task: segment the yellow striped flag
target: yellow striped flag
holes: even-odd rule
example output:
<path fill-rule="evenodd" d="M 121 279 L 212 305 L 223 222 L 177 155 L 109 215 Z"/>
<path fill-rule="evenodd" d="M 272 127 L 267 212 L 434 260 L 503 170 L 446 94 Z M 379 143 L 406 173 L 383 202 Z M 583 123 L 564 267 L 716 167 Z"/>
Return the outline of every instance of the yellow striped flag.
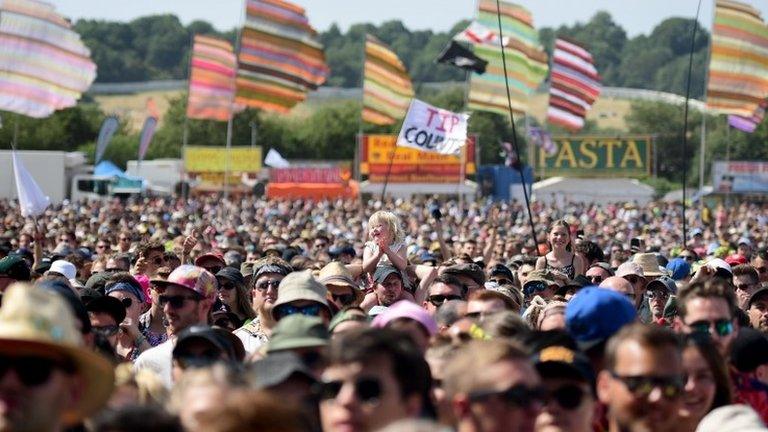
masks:
<path fill-rule="evenodd" d="M 189 91 L 187 110 L 187 118 L 206 119 L 221 121 L 228 121 L 232 113 L 235 88 L 236 58 L 232 46 L 228 41 L 208 36 L 195 35 L 190 66 Z"/>
<path fill-rule="evenodd" d="M 364 81 L 363 90 L 363 110 L 362 117 L 364 121 L 379 125 L 391 125 L 404 117 L 414 94 L 410 78 L 402 62 L 392 50 L 372 35 L 367 35 L 365 45 Z"/>
<path fill-rule="evenodd" d="M 528 111 L 528 96 L 537 88 L 546 77 L 548 70 L 548 57 L 539 40 L 538 31 L 534 28 L 532 14 L 523 7 L 507 1 L 502 1 L 499 13 L 501 14 L 503 37 L 505 44 L 504 52 L 513 110 L 520 112 Z M 489 62 L 485 74 L 472 73 L 467 106 L 471 110 L 487 111 L 507 115 L 508 109 L 501 49 L 496 37 L 494 42 L 474 44 L 475 55 Z M 498 34 L 497 0 L 479 0 L 477 24 Z"/>
<path fill-rule="evenodd" d="M 751 117 L 758 108 L 761 102 L 768 97 L 768 27 L 763 20 L 759 11 L 748 4 L 730 0 L 716 0 L 715 19 L 713 28 L 707 92 L 707 104 L 709 108 L 721 113 L 738 115 L 744 117 Z"/>

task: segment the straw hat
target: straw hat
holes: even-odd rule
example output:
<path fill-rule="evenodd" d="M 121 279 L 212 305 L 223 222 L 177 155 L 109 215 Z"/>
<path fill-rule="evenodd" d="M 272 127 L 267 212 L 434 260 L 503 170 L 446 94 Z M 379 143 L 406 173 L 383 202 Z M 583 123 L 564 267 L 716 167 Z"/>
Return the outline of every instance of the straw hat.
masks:
<path fill-rule="evenodd" d="M 632 262 L 636 263 L 642 268 L 644 277 L 656 277 L 664 275 L 669 275 L 665 268 L 660 266 L 655 253 L 639 253 L 634 255 Z"/>
<path fill-rule="evenodd" d="M 75 319 L 66 302 L 56 293 L 25 284 L 17 283 L 7 289 L 3 297 L 3 306 L 0 310 L 0 353 L 19 355 L 29 354 L 34 355 L 58 354 L 71 360 L 75 365 L 78 373 L 83 379 L 83 387 L 82 396 L 77 405 L 62 413 L 62 419 L 65 424 L 72 425 L 87 417 L 105 405 L 114 387 L 114 370 L 109 361 L 100 355 L 84 347 L 82 337 L 75 324 Z"/>
<path fill-rule="evenodd" d="M 345 265 L 336 261 L 332 261 L 321 269 L 318 275 L 319 282 L 326 286 L 330 285 L 339 286 L 345 286 L 351 288 L 356 297 L 356 303 L 360 303 L 364 297 L 364 293 L 355 282 L 350 271 L 346 267 Z"/>

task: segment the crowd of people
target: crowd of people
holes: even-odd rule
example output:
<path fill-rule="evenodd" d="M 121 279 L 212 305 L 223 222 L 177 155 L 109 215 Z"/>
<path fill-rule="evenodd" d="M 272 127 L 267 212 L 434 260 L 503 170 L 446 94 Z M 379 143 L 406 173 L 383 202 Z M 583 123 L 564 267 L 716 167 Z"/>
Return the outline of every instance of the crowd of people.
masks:
<path fill-rule="evenodd" d="M 187 199 L 153 198 L 60 204 L 34 219 L 22 217 L 16 202 L 0 199 L 0 431 L 352 431 L 766 431 L 768 427 L 768 242 L 765 235 L 768 206 L 755 203 L 686 209 L 669 203 L 590 205 L 532 203 L 533 224 L 521 203 L 441 202 L 435 198 L 376 201 L 227 200 L 213 197 Z"/>

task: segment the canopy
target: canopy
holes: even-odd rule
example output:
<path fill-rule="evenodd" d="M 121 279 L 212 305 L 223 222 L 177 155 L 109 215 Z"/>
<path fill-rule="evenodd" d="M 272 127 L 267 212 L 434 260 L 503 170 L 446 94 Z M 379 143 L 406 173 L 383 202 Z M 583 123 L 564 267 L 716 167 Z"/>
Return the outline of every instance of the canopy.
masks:
<path fill-rule="evenodd" d="M 602 178 L 598 179 L 553 177 L 533 184 L 534 197 L 538 202 L 563 204 L 570 202 L 579 202 L 604 204 L 612 202 L 635 202 L 639 204 L 644 204 L 652 200 L 655 192 L 653 188 L 634 179 L 620 178 L 611 179 Z"/>

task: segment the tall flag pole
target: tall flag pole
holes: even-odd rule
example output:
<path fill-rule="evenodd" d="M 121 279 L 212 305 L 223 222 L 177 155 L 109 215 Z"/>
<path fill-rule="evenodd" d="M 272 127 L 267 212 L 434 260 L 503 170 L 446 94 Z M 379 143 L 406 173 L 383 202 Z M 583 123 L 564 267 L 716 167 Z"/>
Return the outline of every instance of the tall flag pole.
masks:
<path fill-rule="evenodd" d="M 387 46 L 372 35 L 366 35 L 365 52 L 363 94 L 363 110 L 362 115 L 363 121 L 378 125 L 390 125 L 394 124 L 405 116 L 414 93 L 411 80 L 404 65 L 395 53 Z"/>
<path fill-rule="evenodd" d="M 235 103 L 272 112 L 286 113 L 296 104 L 305 100 L 307 92 L 316 89 L 325 82 L 329 74 L 329 69 L 325 62 L 323 47 L 319 41 L 317 33 L 310 25 L 303 8 L 284 0 L 245 0 L 246 21 L 241 32 L 238 54 L 238 62 Z"/>
<path fill-rule="evenodd" d="M 90 58 L 90 52 L 67 20 L 58 14 L 53 6 L 47 3 L 29 0 L 5 0 L 0 5 L 0 79 L 0 109 L 36 118 L 49 117 L 54 111 L 74 106 L 83 93 L 89 88 L 96 76 L 96 65 Z"/>
<path fill-rule="evenodd" d="M 225 40 L 207 36 L 195 35 L 190 67 L 189 90 L 187 108 L 187 117 L 193 119 L 199 119 L 221 121 L 227 121 L 232 114 L 233 106 L 232 102 L 235 89 L 236 57 L 231 43 Z"/>
<path fill-rule="evenodd" d="M 744 117 L 752 117 L 763 100 L 768 97 L 768 27 L 757 9 L 745 3 L 729 0 L 716 0 L 707 91 L 707 108 L 723 114 L 732 114 Z"/>
<path fill-rule="evenodd" d="M 500 1 L 498 11 L 500 17 L 497 17 L 497 2 L 493 0 L 479 0 L 477 25 L 469 27 L 476 33 L 482 28 L 497 29 L 497 19 L 501 19 L 502 37 L 500 42 L 498 34 L 494 30 L 495 37 L 482 33 L 482 43 L 474 43 L 474 54 L 489 62 L 485 74 L 472 73 L 468 98 L 468 109 L 493 112 L 508 116 L 508 102 L 512 104 L 512 109 L 517 112 L 528 112 L 528 98 L 546 77 L 548 68 L 548 57 L 539 40 L 538 32 L 534 27 L 532 14 L 523 7 L 507 1 Z M 509 102 L 506 96 L 505 76 L 501 44 L 507 56 L 507 79 L 510 84 L 510 95 Z"/>
<path fill-rule="evenodd" d="M 601 79 L 595 67 L 592 55 L 584 48 L 574 42 L 559 38 L 555 42 L 551 72 L 550 97 L 547 118 L 549 123 L 561 126 L 573 132 L 583 129 L 586 115 L 601 92 Z"/>

